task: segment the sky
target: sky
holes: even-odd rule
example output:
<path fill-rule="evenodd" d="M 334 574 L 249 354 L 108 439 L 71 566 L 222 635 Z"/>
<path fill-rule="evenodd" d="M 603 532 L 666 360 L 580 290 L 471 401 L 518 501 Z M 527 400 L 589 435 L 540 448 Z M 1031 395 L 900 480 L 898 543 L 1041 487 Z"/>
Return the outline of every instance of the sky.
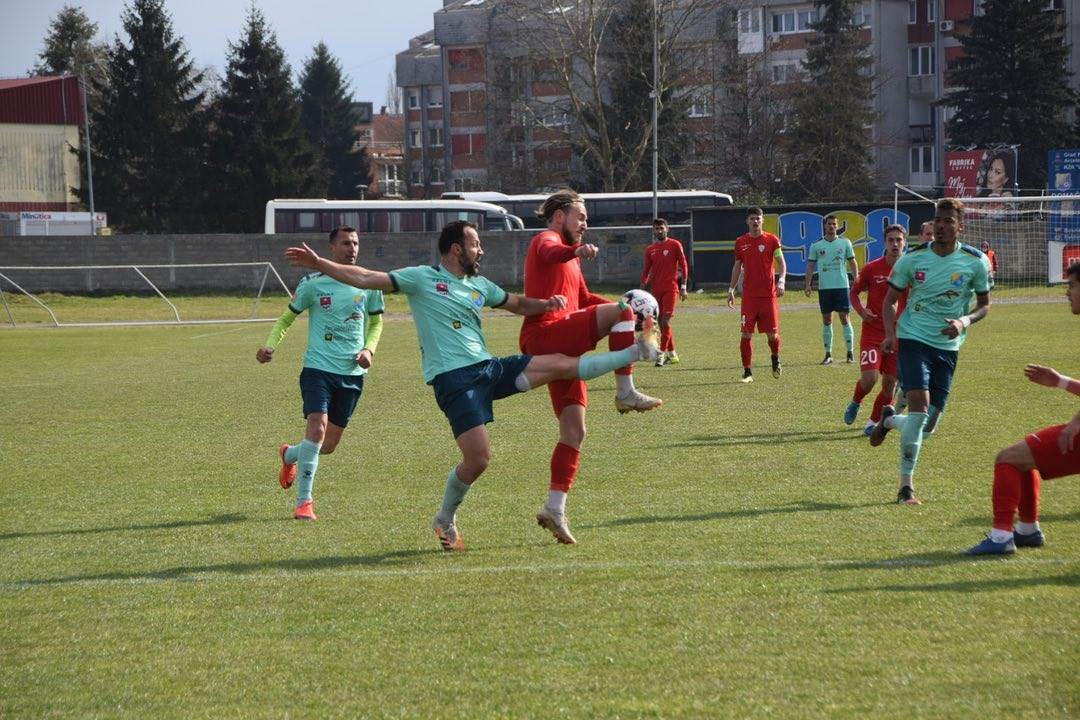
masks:
<path fill-rule="evenodd" d="M 433 28 L 432 14 L 443 5 L 442 0 L 257 0 L 256 4 L 275 33 L 295 76 L 317 42 L 323 41 L 340 62 L 346 75 L 351 79 L 355 101 L 372 101 L 376 111 L 386 102 L 389 73 L 393 72 L 395 54 L 407 48 L 409 39 Z M 126 0 L 0 0 L 0 78 L 21 77 L 35 64 L 51 21 L 66 3 L 81 7 L 91 21 L 98 24 L 99 38 L 110 42 L 122 30 L 120 18 Z M 176 34 L 183 39 L 197 67 L 213 66 L 223 77 L 228 42 L 238 42 L 245 25 L 245 17 L 252 0 L 165 0 Z"/>

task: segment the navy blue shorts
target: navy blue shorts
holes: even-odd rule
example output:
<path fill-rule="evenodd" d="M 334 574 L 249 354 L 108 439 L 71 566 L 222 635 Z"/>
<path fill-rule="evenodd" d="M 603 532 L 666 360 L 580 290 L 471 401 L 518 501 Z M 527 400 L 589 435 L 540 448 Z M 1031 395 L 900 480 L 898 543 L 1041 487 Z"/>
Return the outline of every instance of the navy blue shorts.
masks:
<path fill-rule="evenodd" d="M 345 429 L 362 393 L 365 375 L 343 375 L 312 368 L 304 367 L 301 373 L 299 382 L 303 401 L 303 410 L 305 419 L 312 413 L 326 413 L 330 423 Z"/>
<path fill-rule="evenodd" d="M 492 402 L 519 392 L 514 382 L 532 359 L 532 355 L 516 355 L 499 358 L 493 358 L 437 375 L 432 383 L 438 405 L 449 421 L 455 438 L 473 428 L 494 421 Z"/>
<path fill-rule="evenodd" d="M 957 351 L 939 349 L 918 341 L 907 339 L 899 339 L 898 360 L 899 381 L 905 393 L 912 390 L 929 390 L 929 403 L 942 411 L 945 407 L 951 387 L 952 378 L 956 368 L 958 356 Z"/>
<path fill-rule="evenodd" d="M 841 312 L 846 313 L 850 311 L 850 302 L 848 289 L 842 288 L 836 288 L 834 289 L 818 289 L 818 295 L 819 307 L 822 314 L 828 314 L 832 312 Z"/>

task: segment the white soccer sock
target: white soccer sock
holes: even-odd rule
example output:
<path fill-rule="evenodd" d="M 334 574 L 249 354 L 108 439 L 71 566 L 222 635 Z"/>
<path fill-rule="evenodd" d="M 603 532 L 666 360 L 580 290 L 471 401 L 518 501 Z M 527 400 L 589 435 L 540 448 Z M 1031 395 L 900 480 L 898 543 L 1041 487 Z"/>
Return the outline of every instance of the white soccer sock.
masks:
<path fill-rule="evenodd" d="M 1014 522 L 1014 530 L 1022 534 L 1027 535 L 1033 534 L 1040 531 L 1039 521 L 1029 523 L 1021 521 Z"/>
<path fill-rule="evenodd" d="M 992 528 L 990 532 L 990 539 L 996 543 L 1003 543 L 1013 539 L 1013 533 L 1009 531 Z"/>
<path fill-rule="evenodd" d="M 523 371 L 515 379 L 515 387 L 521 392 L 526 392 L 531 390 L 531 384 Z"/>
<path fill-rule="evenodd" d="M 550 489 L 546 507 L 550 510 L 559 514 L 565 514 L 565 509 L 567 493 L 559 490 Z"/>
<path fill-rule="evenodd" d="M 619 397 L 624 397 L 634 391 L 635 387 L 632 374 L 622 375 L 624 374 L 615 374 L 616 390 L 616 395 Z"/>

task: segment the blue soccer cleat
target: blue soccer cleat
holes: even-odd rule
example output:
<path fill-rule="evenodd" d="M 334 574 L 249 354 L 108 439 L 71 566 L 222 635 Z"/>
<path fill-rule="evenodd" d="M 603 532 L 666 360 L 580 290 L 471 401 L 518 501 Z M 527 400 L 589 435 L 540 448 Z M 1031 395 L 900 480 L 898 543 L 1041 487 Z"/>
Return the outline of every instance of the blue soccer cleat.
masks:
<path fill-rule="evenodd" d="M 1015 553 L 1017 547 L 1012 539 L 1000 543 L 992 540 L 989 535 L 984 540 L 977 545 L 967 550 L 966 554 L 974 556 L 989 555 L 1009 555 Z"/>
<path fill-rule="evenodd" d="M 869 438 L 873 432 L 877 424 L 872 421 L 868 421 L 866 425 L 863 429 L 863 435 Z"/>
<path fill-rule="evenodd" d="M 852 425 L 858 414 L 860 408 L 860 404 L 853 401 L 848 404 L 843 416 L 843 422 L 847 425 Z"/>
<path fill-rule="evenodd" d="M 1041 530 L 1037 530 L 1033 533 L 1025 534 L 1020 533 L 1014 529 L 1013 537 L 1014 545 L 1018 547 L 1036 548 L 1045 546 L 1045 537 Z"/>

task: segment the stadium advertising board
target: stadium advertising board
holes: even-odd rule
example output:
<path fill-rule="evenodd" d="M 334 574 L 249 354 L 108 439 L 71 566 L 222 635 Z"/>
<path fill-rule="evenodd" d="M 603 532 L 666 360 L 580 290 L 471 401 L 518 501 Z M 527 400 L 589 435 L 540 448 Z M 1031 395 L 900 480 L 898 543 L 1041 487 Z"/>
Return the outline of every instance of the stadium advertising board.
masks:
<path fill-rule="evenodd" d="M 764 231 L 774 233 L 780 238 L 789 276 L 802 277 L 805 273 L 807 256 L 811 245 L 824 236 L 824 217 L 835 214 L 839 222 L 839 236 L 850 240 L 855 250 L 857 262 L 860 266 L 883 255 L 885 227 L 895 222 L 904 226 L 916 234 L 923 221 L 933 218 L 933 204 L 913 201 L 900 203 L 897 209 L 876 204 L 858 204 L 847 206 L 780 206 L 764 208 Z M 733 249 L 736 238 L 747 232 L 746 207 L 692 208 L 692 247 L 693 277 L 696 284 L 725 283 L 729 281 L 734 260 Z"/>
<path fill-rule="evenodd" d="M 945 193 L 946 197 L 1012 197 L 1017 195 L 1018 180 L 1017 173 L 1017 154 L 1014 145 L 993 148 L 946 152 L 944 169 Z"/>
<path fill-rule="evenodd" d="M 1062 201 L 1049 216 L 1048 232 L 1049 282 L 1059 283 L 1068 281 L 1065 274 L 1072 263 L 1080 262 L 1080 221 L 1075 213 L 1080 213 L 1080 209 L 1073 201 Z M 1071 195 L 1080 194 L 1080 149 L 1056 149 L 1048 151 L 1048 167 L 1047 182 L 1049 195 Z"/>

